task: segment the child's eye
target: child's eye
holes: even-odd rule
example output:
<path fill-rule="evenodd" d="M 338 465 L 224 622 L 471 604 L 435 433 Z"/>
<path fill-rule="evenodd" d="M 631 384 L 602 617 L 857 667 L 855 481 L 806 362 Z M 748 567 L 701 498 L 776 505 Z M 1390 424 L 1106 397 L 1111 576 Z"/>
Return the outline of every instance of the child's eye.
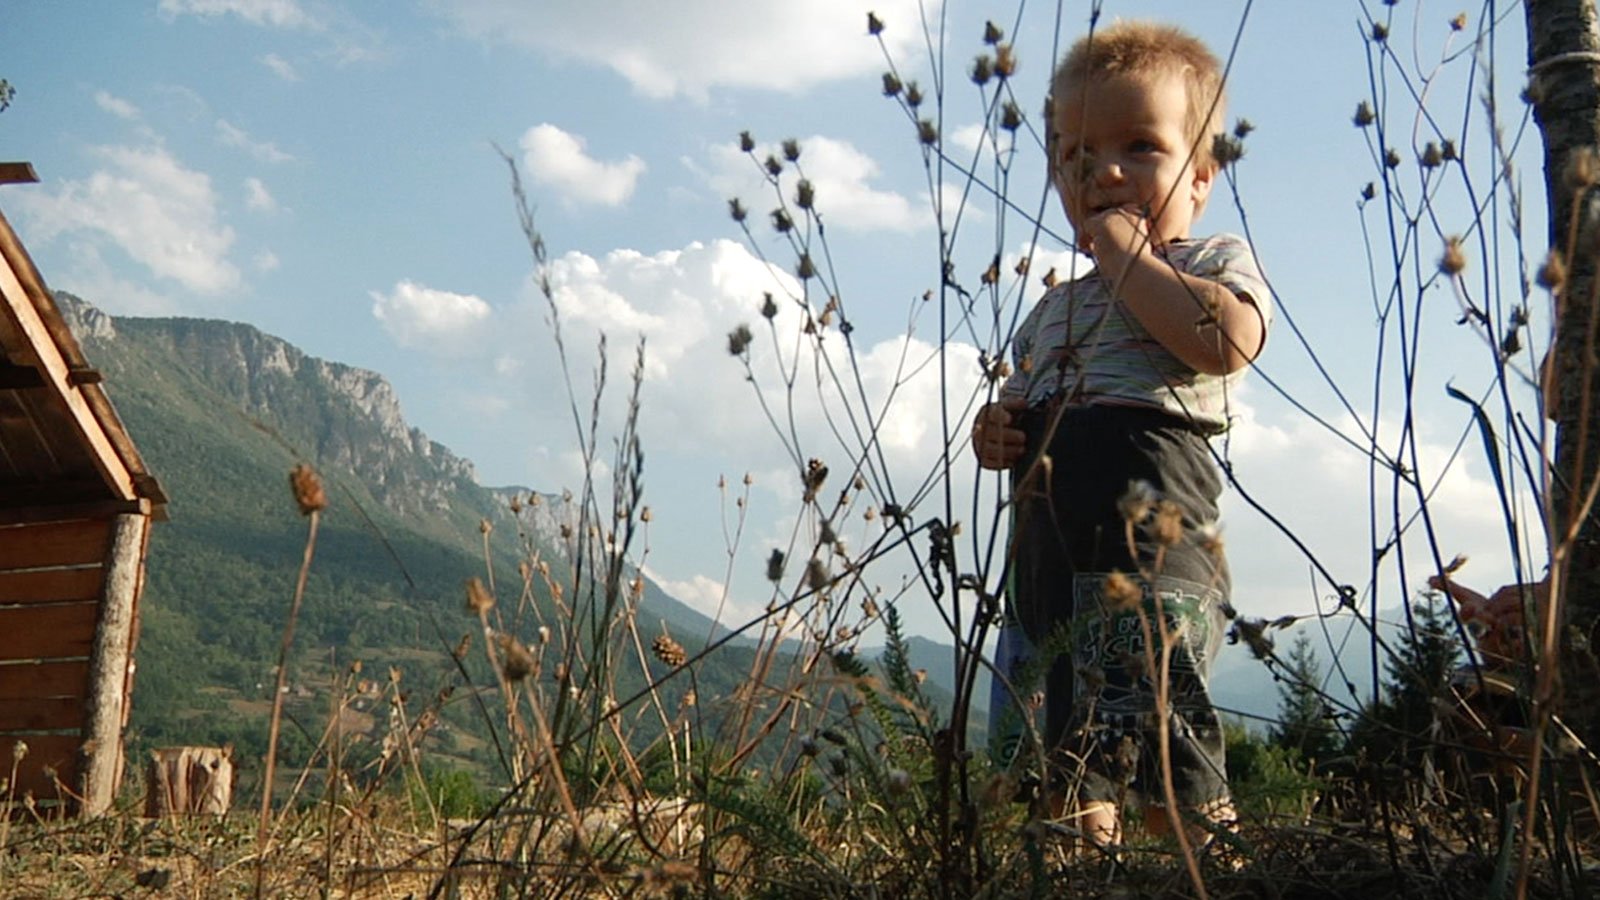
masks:
<path fill-rule="evenodd" d="M 1158 145 L 1153 141 L 1145 139 L 1137 139 L 1129 143 L 1129 151 L 1142 154 L 1155 152 L 1159 150 Z"/>

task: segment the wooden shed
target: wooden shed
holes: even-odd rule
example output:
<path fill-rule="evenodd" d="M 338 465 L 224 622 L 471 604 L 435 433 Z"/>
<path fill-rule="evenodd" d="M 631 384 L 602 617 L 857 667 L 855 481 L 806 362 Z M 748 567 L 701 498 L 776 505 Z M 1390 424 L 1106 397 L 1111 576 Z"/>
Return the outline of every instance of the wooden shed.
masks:
<path fill-rule="evenodd" d="M 165 496 L 138 454 L 102 385 L 9 222 L 0 214 L 0 780 L 16 779 L 0 795 L 0 805 L 30 793 L 38 803 L 96 816 L 112 805 L 122 774 L 124 733 L 129 710 L 145 555 L 151 520 L 164 517 Z M 0 183 L 33 180 L 30 165 L 0 163 Z"/>

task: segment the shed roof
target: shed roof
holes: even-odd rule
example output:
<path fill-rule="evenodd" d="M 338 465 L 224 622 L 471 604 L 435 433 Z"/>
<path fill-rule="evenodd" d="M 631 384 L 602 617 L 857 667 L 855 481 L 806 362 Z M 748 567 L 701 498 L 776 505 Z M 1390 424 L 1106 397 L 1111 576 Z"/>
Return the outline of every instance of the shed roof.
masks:
<path fill-rule="evenodd" d="M 91 367 L 40 275 L 8 220 L 0 213 L 0 525 L 77 516 L 96 517 L 106 513 L 143 511 L 163 518 L 166 497 L 155 477 L 151 475 L 102 387 L 100 373 Z"/>

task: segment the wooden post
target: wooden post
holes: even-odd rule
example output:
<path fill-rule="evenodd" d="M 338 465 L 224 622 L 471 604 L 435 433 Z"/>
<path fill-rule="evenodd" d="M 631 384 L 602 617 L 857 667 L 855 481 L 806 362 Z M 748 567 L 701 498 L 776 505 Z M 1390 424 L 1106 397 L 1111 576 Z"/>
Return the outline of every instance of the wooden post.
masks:
<path fill-rule="evenodd" d="M 131 645 L 136 620 L 149 518 L 143 515 L 131 514 L 115 516 L 105 567 L 105 583 L 90 661 L 89 692 L 83 732 L 84 761 L 81 814 L 96 817 L 111 809 L 123 771 L 123 734 L 132 675 Z"/>

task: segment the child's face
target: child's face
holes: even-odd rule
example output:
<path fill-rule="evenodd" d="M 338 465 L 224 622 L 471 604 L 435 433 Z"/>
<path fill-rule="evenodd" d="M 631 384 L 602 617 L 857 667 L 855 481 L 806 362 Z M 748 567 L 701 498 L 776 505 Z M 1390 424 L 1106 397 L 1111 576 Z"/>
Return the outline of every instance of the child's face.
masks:
<path fill-rule="evenodd" d="M 1187 124 L 1188 106 L 1187 87 L 1181 76 L 1156 74 L 1140 76 L 1114 75 L 1071 88 L 1066 96 L 1056 98 L 1054 128 L 1058 137 L 1051 171 L 1067 216 L 1083 246 L 1086 222 L 1110 209 L 1125 208 L 1148 216 L 1151 240 L 1157 245 L 1187 236 L 1202 209 L 1214 176 L 1213 166 L 1197 167 L 1190 162 L 1192 138 Z"/>

